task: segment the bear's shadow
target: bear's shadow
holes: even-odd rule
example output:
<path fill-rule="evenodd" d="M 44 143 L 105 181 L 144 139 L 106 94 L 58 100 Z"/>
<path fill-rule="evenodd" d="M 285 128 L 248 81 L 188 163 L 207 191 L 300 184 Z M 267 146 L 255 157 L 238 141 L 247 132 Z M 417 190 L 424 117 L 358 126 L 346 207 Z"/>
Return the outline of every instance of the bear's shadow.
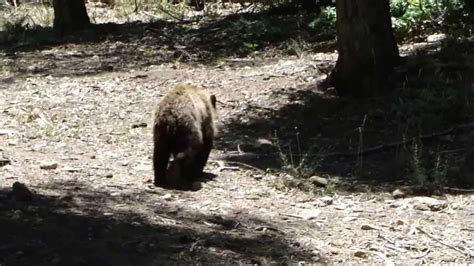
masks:
<path fill-rule="evenodd" d="M 164 184 L 161 184 L 157 186 L 168 190 L 187 191 L 198 191 L 202 189 L 202 183 L 206 183 L 215 179 L 217 176 L 216 174 L 204 171 L 201 176 L 201 177 L 197 179 L 198 180 L 192 182 L 186 181 L 181 178 L 177 179 L 169 180 Z"/>

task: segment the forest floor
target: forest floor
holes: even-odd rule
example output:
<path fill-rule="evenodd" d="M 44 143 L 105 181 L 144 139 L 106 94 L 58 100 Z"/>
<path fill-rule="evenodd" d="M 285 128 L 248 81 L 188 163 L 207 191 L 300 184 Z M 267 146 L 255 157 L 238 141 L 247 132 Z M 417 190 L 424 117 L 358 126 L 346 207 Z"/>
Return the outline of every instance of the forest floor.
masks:
<path fill-rule="evenodd" d="M 8 48 L 0 51 L 2 73 L 0 83 L 0 265 L 152 265 L 176 262 L 184 263 L 259 264 L 307 262 L 408 264 L 429 263 L 474 263 L 474 195 L 468 193 L 421 196 L 392 192 L 398 188 L 406 188 L 406 181 L 385 177 L 398 171 L 387 166 L 383 170 L 367 174 L 372 181 L 355 178 L 354 171 L 363 158 L 351 156 L 361 145 L 357 129 L 366 121 L 362 105 L 341 100 L 330 91 L 323 91 L 318 84 L 334 64 L 337 57 L 335 53 L 306 52 L 298 55 L 272 54 L 268 51 L 241 56 L 220 55 L 210 59 L 208 55 L 220 47 L 199 45 L 195 24 L 178 26 L 190 30 L 175 38 L 176 44 L 162 33 L 163 25 L 134 24 L 100 41 L 74 41 L 31 47 Z M 206 170 L 207 176 L 199 191 L 166 190 L 152 186 L 152 135 L 153 111 L 162 96 L 177 83 L 189 83 L 207 88 L 217 96 L 220 132 Z M 322 187 L 298 178 L 299 170 L 282 171 L 305 155 L 315 166 Z M 378 134 L 369 134 L 362 149 L 393 142 L 392 127 L 382 121 Z M 363 157 L 366 170 L 386 159 L 384 150 L 377 151 L 375 156 Z M 449 142 L 445 149 L 452 151 L 459 147 Z M 319 158 L 317 153 L 324 153 L 329 159 Z"/>

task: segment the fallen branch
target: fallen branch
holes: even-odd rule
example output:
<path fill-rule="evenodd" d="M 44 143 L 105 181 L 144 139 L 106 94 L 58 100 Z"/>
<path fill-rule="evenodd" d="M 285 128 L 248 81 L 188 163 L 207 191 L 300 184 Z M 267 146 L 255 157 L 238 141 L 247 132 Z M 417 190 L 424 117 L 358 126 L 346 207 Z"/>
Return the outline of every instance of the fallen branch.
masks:
<path fill-rule="evenodd" d="M 222 161 L 212 161 L 219 165 L 217 169 L 214 171 L 218 172 L 218 173 L 223 171 L 224 170 L 239 170 L 239 168 L 237 167 L 225 166 L 225 163 Z"/>
<path fill-rule="evenodd" d="M 460 148 L 458 149 L 454 149 L 442 151 L 441 151 L 437 153 L 441 155 L 444 154 L 449 154 L 463 152 L 467 150 L 464 148 Z"/>
<path fill-rule="evenodd" d="M 469 257 L 472 257 L 472 254 L 468 254 L 464 251 L 456 247 L 449 244 L 445 243 L 444 242 L 440 240 L 436 237 L 427 232 L 423 229 L 422 228 L 417 226 L 418 227 L 415 227 L 417 230 L 426 235 L 430 238 L 439 243 L 460 253 Z"/>
<path fill-rule="evenodd" d="M 280 215 L 293 218 L 304 219 L 304 217 L 299 215 L 287 213 L 279 213 L 279 215 Z"/>
<path fill-rule="evenodd" d="M 413 259 L 421 259 L 427 256 L 431 251 L 431 249 L 429 248 L 423 253 L 418 255 L 412 256 L 410 257 Z"/>
<path fill-rule="evenodd" d="M 458 188 L 444 187 L 443 189 L 450 192 L 463 193 L 474 193 L 474 189 L 464 189 Z"/>
<path fill-rule="evenodd" d="M 460 130 L 462 130 L 474 128 L 474 122 L 465 124 L 454 127 L 448 129 L 440 132 L 429 134 L 422 135 L 418 137 L 414 137 L 406 140 L 394 142 L 386 144 L 382 144 L 369 148 L 360 150 L 353 152 L 335 152 L 323 154 L 294 154 L 291 156 L 298 157 L 314 158 L 339 157 L 345 157 L 365 155 L 387 149 L 396 147 L 407 144 L 417 139 L 422 140 L 428 140 L 437 137 L 450 134 Z M 244 152 L 246 153 L 241 153 L 226 155 L 224 155 L 222 159 L 234 157 L 238 157 L 244 159 L 251 159 L 274 158 L 280 158 L 280 153 L 274 152 L 276 153 L 263 154 Z M 444 152 L 446 153 L 457 152 L 463 151 L 460 149 L 456 150 L 452 150 Z"/>
<path fill-rule="evenodd" d="M 383 260 L 384 261 L 384 265 L 389 266 L 387 265 L 392 266 L 392 265 L 395 266 L 395 263 L 392 261 L 386 256 L 380 252 L 374 251 L 369 251 L 369 253 L 370 253 L 377 256 Z"/>
<path fill-rule="evenodd" d="M 418 137 L 414 137 L 407 140 L 395 142 L 387 144 L 383 144 L 373 147 L 356 152 L 342 153 L 334 153 L 326 154 L 325 157 L 334 156 L 354 156 L 365 155 L 377 151 L 400 146 L 411 142 L 417 139 L 422 140 L 426 140 L 441 136 L 447 135 L 459 130 L 474 128 L 474 122 L 470 123 L 456 126 L 457 127 L 452 127 L 443 131 L 429 134 L 422 135 Z"/>
<path fill-rule="evenodd" d="M 225 161 L 226 163 L 231 164 L 237 165 L 252 169 L 253 170 L 254 170 L 265 173 L 265 171 L 264 170 L 254 166 L 244 163 L 236 161 Z M 214 161 L 218 164 L 219 164 L 218 161 Z M 228 169 L 231 167 L 225 167 Z"/>

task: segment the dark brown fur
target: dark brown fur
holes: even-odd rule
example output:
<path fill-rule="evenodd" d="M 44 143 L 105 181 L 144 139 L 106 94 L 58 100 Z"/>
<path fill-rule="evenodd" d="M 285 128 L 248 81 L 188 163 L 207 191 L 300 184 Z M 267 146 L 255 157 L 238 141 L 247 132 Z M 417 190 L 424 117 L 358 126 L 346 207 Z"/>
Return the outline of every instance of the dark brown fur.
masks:
<path fill-rule="evenodd" d="M 156 111 L 153 131 L 154 137 L 154 151 L 153 155 L 154 177 L 154 184 L 158 186 L 180 188 L 186 189 L 190 188 L 193 181 L 197 180 L 201 176 L 213 145 L 213 139 L 216 133 L 215 123 L 216 109 L 216 99 L 214 95 L 210 95 L 206 90 L 189 85 L 179 85 L 169 92 L 160 102 Z M 173 160 L 168 170 L 168 163 L 172 154 Z"/>

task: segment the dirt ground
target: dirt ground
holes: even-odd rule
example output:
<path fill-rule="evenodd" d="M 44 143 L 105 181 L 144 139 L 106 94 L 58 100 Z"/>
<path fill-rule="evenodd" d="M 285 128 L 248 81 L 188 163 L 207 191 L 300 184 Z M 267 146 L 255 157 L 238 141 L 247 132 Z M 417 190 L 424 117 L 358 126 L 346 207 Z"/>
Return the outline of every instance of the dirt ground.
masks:
<path fill-rule="evenodd" d="M 154 265 L 166 263 L 221 264 L 358 263 L 410 264 L 431 263 L 474 263 L 474 194 L 447 195 L 436 197 L 393 197 L 392 190 L 375 190 L 363 185 L 354 191 L 320 189 L 318 193 L 311 193 L 286 185 L 292 178 L 289 174 L 265 170 L 273 163 L 253 157 L 244 163 L 235 163 L 225 155 L 238 154 L 244 142 L 271 138 L 276 131 L 284 137 L 300 130 L 304 138 L 304 146 L 315 145 L 316 139 L 308 136 L 320 122 L 303 128 L 296 122 L 289 122 L 283 113 L 276 113 L 289 104 L 303 104 L 294 96 L 313 94 L 331 100 L 331 95 L 320 90 L 316 84 L 325 77 L 324 70 L 335 63 L 336 53 L 307 53 L 301 56 L 278 56 L 228 57 L 217 63 L 184 62 L 168 60 L 152 60 L 136 47 L 126 41 L 108 40 L 95 43 L 70 43 L 16 51 L 6 50 L 0 53 L 4 71 L 0 80 L 0 193 L 0 265 Z M 206 169 L 207 177 L 201 189 L 195 192 L 167 190 L 152 186 L 152 136 L 151 127 L 154 107 L 165 92 L 178 83 L 189 83 L 205 87 L 217 95 L 220 133 Z M 18 181 L 32 191 L 31 195 L 21 189 L 12 191 L 12 185 Z M 185 48 L 169 47 L 158 53 L 175 52 Z M 345 138 L 341 134 L 335 142 Z"/>

